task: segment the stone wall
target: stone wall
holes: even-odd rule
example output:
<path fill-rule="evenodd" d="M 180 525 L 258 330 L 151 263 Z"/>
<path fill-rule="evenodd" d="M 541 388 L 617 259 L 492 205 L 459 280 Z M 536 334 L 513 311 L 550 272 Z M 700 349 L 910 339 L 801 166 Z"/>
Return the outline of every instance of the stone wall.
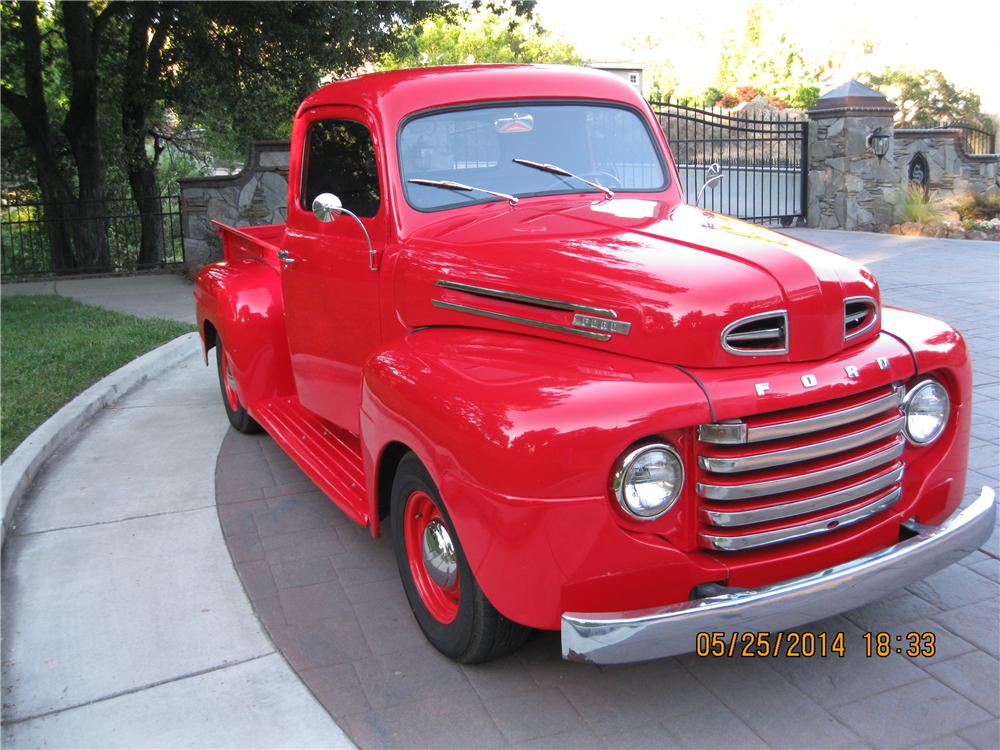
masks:
<path fill-rule="evenodd" d="M 185 249 L 185 265 L 187 273 L 194 274 L 201 266 L 222 258 L 221 244 L 215 227 L 210 223 L 213 219 L 232 226 L 242 226 L 281 223 L 286 220 L 290 144 L 285 141 L 258 141 L 251 144 L 246 164 L 240 173 L 232 176 L 187 178 L 180 180 L 182 221 Z"/>
<path fill-rule="evenodd" d="M 923 154 L 929 168 L 927 188 L 942 197 L 964 192 L 982 193 L 997 185 L 998 169 L 1000 158 L 996 155 L 970 155 L 965 152 L 961 131 L 957 129 L 896 129 L 894 133 L 894 158 L 901 186 L 908 181 L 909 164 L 916 154 Z"/>

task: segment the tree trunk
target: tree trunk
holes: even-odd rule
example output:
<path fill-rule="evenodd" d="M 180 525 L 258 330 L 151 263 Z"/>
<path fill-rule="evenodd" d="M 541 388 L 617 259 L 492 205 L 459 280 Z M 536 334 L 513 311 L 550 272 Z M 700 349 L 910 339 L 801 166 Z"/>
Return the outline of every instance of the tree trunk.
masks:
<path fill-rule="evenodd" d="M 71 228 L 73 202 L 60 175 L 49 175 L 36 156 L 36 171 L 38 175 L 42 199 L 44 204 L 43 217 L 49 252 L 49 271 L 58 274 L 72 274 L 78 272 L 79 266 L 73 250 L 73 244 Z"/>
<path fill-rule="evenodd" d="M 164 260 L 164 235 L 162 209 L 159 188 L 155 170 L 151 165 L 147 168 L 129 169 L 129 179 L 133 199 L 140 213 L 141 240 L 137 262 L 137 268 L 151 268 L 161 265 Z"/>
<path fill-rule="evenodd" d="M 62 130 L 70 145 L 77 166 L 79 189 L 72 227 L 81 267 L 93 271 L 112 271 L 112 263 L 107 231 L 107 189 L 105 168 L 98 117 L 98 79 L 97 64 L 101 25 L 89 3 L 68 2 L 61 5 L 71 76 L 72 91 L 70 105 Z"/>
<path fill-rule="evenodd" d="M 38 5 L 32 1 L 18 4 L 21 40 L 23 45 L 24 82 L 25 94 L 18 94 L 5 85 L 2 92 L 3 105 L 11 111 L 21 126 L 33 156 L 42 200 L 46 205 L 43 218 L 48 244 L 50 271 L 57 273 L 74 273 L 79 265 L 73 251 L 71 224 L 72 193 L 58 159 L 52 137 L 42 78 L 41 39 L 38 24 Z"/>
<path fill-rule="evenodd" d="M 153 2 L 133 5 L 128 48 L 125 65 L 121 112 L 125 161 L 133 200 L 140 214 L 141 237 L 137 263 L 138 269 L 158 266 L 164 258 L 164 236 L 159 187 L 154 163 L 150 159 L 146 150 L 148 103 L 153 98 L 160 71 L 160 54 L 166 35 L 166 19 L 161 19 L 151 38 L 150 31 L 159 9 Z"/>

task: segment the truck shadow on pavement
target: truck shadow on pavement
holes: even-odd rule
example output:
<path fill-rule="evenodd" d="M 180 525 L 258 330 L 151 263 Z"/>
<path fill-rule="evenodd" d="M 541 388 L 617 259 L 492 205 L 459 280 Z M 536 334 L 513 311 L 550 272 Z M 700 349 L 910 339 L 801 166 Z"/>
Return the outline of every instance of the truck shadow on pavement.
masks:
<path fill-rule="evenodd" d="M 562 662 L 558 633 L 537 633 L 517 654 L 487 665 L 463 667 L 440 655 L 421 634 L 402 591 L 390 538 L 374 540 L 330 503 L 267 435 L 249 436 L 230 431 L 221 446 L 216 472 L 217 511 L 232 559 L 258 616 L 278 649 L 318 700 L 360 747 L 721 747 L 911 745 L 950 747 L 966 741 L 977 747 L 997 747 L 998 676 L 996 633 L 998 583 L 967 565 L 954 565 L 893 598 L 811 626 L 810 631 L 845 632 L 846 655 L 797 659 L 701 658 L 692 655 L 615 668 Z M 863 634 L 867 631 L 903 632 L 932 629 L 937 635 L 937 656 L 911 659 L 897 653 L 882 659 L 865 657 Z M 970 566 L 982 562 L 984 555 L 966 561 Z"/>

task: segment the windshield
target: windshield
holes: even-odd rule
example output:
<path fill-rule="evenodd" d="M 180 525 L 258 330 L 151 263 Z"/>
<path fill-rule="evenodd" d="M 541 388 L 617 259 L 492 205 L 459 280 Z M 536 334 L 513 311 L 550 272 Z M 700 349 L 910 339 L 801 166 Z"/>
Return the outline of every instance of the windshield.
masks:
<path fill-rule="evenodd" d="M 422 114 L 407 121 L 399 134 L 399 160 L 407 199 L 414 208 L 425 211 L 500 200 L 477 190 L 454 190 L 408 182 L 414 180 L 447 181 L 520 197 L 566 193 L 602 192 L 580 180 L 516 163 L 516 159 L 555 166 L 617 192 L 655 192 L 666 188 L 665 166 L 644 120 L 633 110 L 614 105 L 592 104 L 504 104 Z"/>

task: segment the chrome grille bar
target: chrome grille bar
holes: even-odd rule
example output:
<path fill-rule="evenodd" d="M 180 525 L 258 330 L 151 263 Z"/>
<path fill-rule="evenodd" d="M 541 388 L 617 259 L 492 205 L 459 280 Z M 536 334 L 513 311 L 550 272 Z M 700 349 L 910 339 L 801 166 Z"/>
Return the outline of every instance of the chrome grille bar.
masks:
<path fill-rule="evenodd" d="M 902 494 L 901 488 L 897 488 L 861 507 L 831 518 L 784 528 L 735 536 L 727 536 L 702 533 L 699 536 L 703 544 L 712 549 L 730 551 L 744 550 L 808 537 L 848 526 L 870 517 L 891 506 L 899 500 Z"/>
<path fill-rule="evenodd" d="M 703 470 L 719 473 L 735 473 L 779 466 L 810 460 L 857 448 L 898 433 L 902 428 L 905 418 L 901 414 L 884 423 L 832 439 L 787 449 L 745 456 L 727 457 L 699 456 L 699 464 Z"/>
<path fill-rule="evenodd" d="M 741 511 L 718 511 L 701 508 L 702 519 L 715 526 L 724 527 L 736 527 L 793 517 L 827 509 L 839 505 L 855 501 L 886 488 L 900 481 L 904 473 L 904 467 L 900 466 L 886 473 L 857 484 L 832 492 L 823 494 L 800 501 Z"/>
<path fill-rule="evenodd" d="M 859 459 L 809 473 L 791 477 L 729 485 L 719 485 L 707 483 L 696 483 L 696 490 L 699 495 L 711 500 L 728 501 L 746 500 L 799 490 L 847 478 L 897 459 L 903 454 L 904 442 L 900 437 L 893 444 L 877 452 Z"/>
<path fill-rule="evenodd" d="M 770 328 L 744 332 L 735 332 L 728 334 L 727 341 L 732 342 L 756 341 L 767 340 L 780 340 L 783 334 L 782 328 Z"/>
<path fill-rule="evenodd" d="M 745 424 L 740 420 L 732 420 L 717 424 L 700 425 L 698 429 L 698 439 L 702 442 L 716 444 L 736 444 L 761 442 L 798 436 L 840 426 L 871 417 L 901 405 L 905 394 L 904 385 L 894 386 L 893 392 L 878 397 L 865 403 L 816 416 L 759 426 L 738 426 Z M 723 429 L 718 429 L 722 425 Z"/>

